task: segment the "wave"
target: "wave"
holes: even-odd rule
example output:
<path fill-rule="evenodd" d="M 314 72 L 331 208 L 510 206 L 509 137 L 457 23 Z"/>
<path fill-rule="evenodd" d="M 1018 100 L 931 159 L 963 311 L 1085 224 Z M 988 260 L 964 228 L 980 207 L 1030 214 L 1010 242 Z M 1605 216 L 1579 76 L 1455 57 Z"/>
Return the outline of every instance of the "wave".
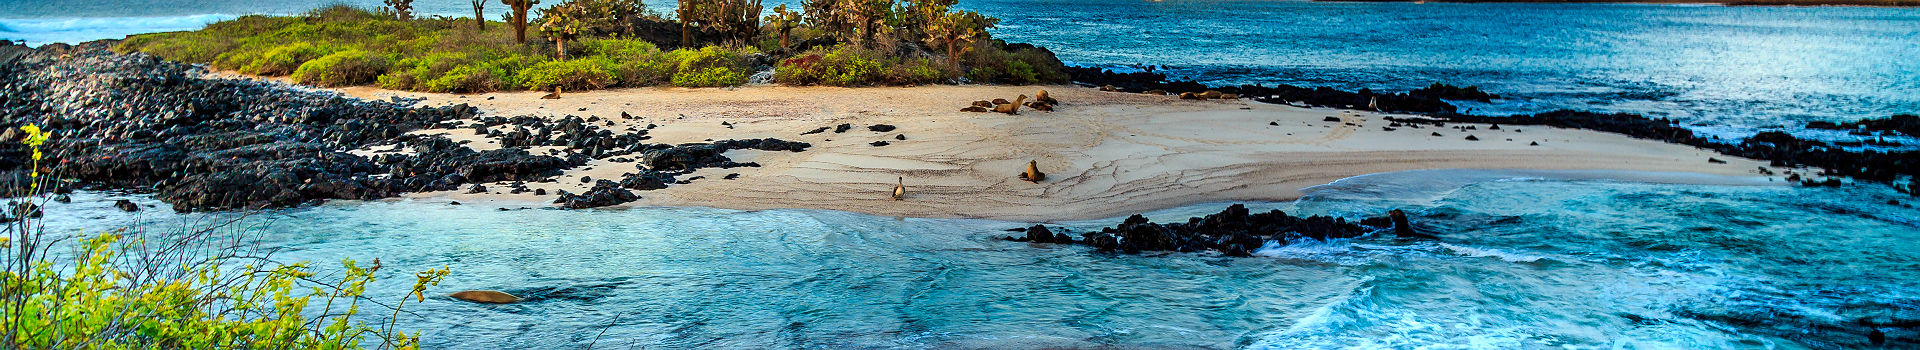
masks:
<path fill-rule="evenodd" d="M 56 43 L 77 43 L 102 39 L 117 39 L 136 34 L 190 30 L 198 29 L 215 22 L 237 18 L 239 16 L 223 14 L 201 14 L 197 15 L 162 17 L 79 17 L 57 18 L 0 18 L 0 39 L 22 41 L 34 46 Z"/>

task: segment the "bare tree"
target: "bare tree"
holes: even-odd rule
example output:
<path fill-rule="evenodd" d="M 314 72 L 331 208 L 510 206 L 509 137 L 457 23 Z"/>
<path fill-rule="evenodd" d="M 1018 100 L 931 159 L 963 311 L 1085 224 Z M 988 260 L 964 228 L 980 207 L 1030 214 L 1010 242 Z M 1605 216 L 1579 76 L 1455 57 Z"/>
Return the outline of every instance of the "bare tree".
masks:
<path fill-rule="evenodd" d="M 484 13 L 485 0 L 470 0 L 475 13 L 475 20 L 478 31 L 485 31 L 485 22 L 486 24 Z"/>
<path fill-rule="evenodd" d="M 534 5 L 538 4 L 538 0 L 501 0 L 503 4 L 508 5 L 512 11 L 508 21 L 514 26 L 517 43 L 525 44 L 527 40 L 526 35 L 528 23 L 528 12 Z"/>

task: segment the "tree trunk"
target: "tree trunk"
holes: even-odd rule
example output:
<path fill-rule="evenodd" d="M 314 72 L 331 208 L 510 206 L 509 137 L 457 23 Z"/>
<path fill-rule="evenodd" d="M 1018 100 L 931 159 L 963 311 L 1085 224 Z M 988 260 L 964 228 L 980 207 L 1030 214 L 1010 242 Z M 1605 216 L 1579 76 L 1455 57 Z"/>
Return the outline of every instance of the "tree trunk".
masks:
<path fill-rule="evenodd" d="M 687 48 L 693 47 L 690 23 L 686 19 L 682 19 L 681 38 L 682 47 L 689 47 Z"/>
<path fill-rule="evenodd" d="M 789 27 L 783 27 L 781 31 L 781 47 L 785 48 L 789 47 L 789 39 L 791 28 Z"/>
<path fill-rule="evenodd" d="M 958 54 L 959 52 L 955 50 L 955 40 L 946 40 L 946 47 L 950 62 L 952 64 L 956 67 L 958 67 L 960 63 L 958 59 Z"/>
<path fill-rule="evenodd" d="M 566 39 L 555 39 L 557 55 L 560 60 L 564 61 L 568 59 L 568 57 L 565 49 L 565 45 Z"/>
<path fill-rule="evenodd" d="M 477 27 L 479 31 L 485 31 L 485 27 L 484 4 L 484 0 L 475 0 L 473 3 L 476 15 L 475 19 Z"/>
<path fill-rule="evenodd" d="M 527 40 L 526 36 L 527 24 L 527 8 L 519 5 L 513 5 L 513 16 L 512 16 L 516 39 L 519 44 L 526 44 Z"/>

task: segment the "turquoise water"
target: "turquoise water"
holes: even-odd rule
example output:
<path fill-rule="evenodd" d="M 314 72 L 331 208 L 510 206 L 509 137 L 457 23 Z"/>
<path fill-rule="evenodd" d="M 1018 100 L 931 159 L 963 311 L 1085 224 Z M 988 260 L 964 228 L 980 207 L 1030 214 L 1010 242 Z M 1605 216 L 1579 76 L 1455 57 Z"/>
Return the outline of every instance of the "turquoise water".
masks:
<path fill-rule="evenodd" d="M 1544 179 L 1538 174 L 1439 172 L 1361 177 L 1325 186 L 1296 202 L 1257 204 L 1296 213 L 1363 217 L 1402 207 L 1440 240 L 1402 240 L 1378 236 L 1268 248 L 1252 259 L 1202 254 L 1112 255 L 1078 247 L 1001 242 L 1002 230 L 1030 223 L 895 218 L 819 210 L 740 211 L 688 207 L 566 211 L 480 203 L 456 206 L 437 201 L 346 202 L 251 215 L 245 226 L 285 261 L 382 260 L 392 273 L 448 266 L 455 274 L 435 290 L 500 289 L 531 298 L 530 302 L 493 307 L 433 298 L 399 317 L 401 328 L 421 330 L 430 347 L 443 349 L 611 347 L 618 348 L 1219 348 L 1440 347 L 1453 348 L 1851 348 L 1864 346 L 1871 326 L 1888 333 L 1894 347 L 1920 347 L 1920 212 L 1887 201 L 1913 202 L 1878 185 L 1837 188 L 1654 184 L 1601 180 Z M 1711 134 L 1733 137 L 1771 129 L 1796 130 L 1808 120 L 1844 121 L 1920 110 L 1920 10 L 1877 8 L 1800 8 L 1587 4 L 1437 4 L 1270 1 L 966 0 L 961 6 L 1004 18 L 996 36 L 1049 46 L 1068 62 L 1098 66 L 1159 65 L 1164 72 L 1214 83 L 1267 83 L 1402 90 L 1437 82 L 1481 86 L 1509 99 L 1466 106 L 1479 113 L 1527 112 L 1558 108 L 1632 112 L 1675 117 Z M 155 31 L 184 30 L 246 13 L 297 13 L 320 4 L 304 1 L 17 1 L 0 1 L 0 37 L 39 43 L 81 41 Z M 50 228 L 64 232 L 105 230 L 145 221 L 168 227 L 203 225 L 220 217 L 182 217 L 158 209 L 130 215 L 111 208 L 107 193 L 82 193 L 73 204 L 50 204 Z M 466 1 L 420 0 L 424 14 L 465 15 Z M 1220 204 L 1172 209 L 1149 216 L 1166 222 L 1218 211 Z M 374 286 L 373 295 L 401 296 L 411 281 L 399 273 Z M 1091 230 L 1118 220 L 1062 223 L 1070 229 Z"/>
<path fill-rule="evenodd" d="M 1439 240 L 1403 240 L 1380 236 L 1269 247 L 1250 259 L 1204 254 L 1115 255 L 1077 247 L 1001 241 L 1005 229 L 1025 224 L 982 220 L 906 219 L 817 210 L 740 211 L 698 208 L 649 208 L 567 211 L 480 204 L 454 205 L 427 200 L 338 204 L 256 214 L 265 246 L 282 248 L 282 260 L 380 259 L 393 274 L 370 294 L 401 296 L 410 282 L 402 272 L 447 266 L 455 272 L 435 292 L 497 288 L 533 299 L 513 305 L 478 305 L 437 297 L 408 308 L 399 325 L 422 331 L 432 348 L 560 348 L 596 344 L 618 348 L 987 348 L 1098 347 L 1140 348 L 1517 347 L 1842 348 L 1864 346 L 1869 325 L 1920 321 L 1920 211 L 1878 203 L 1903 198 L 1868 186 L 1835 189 L 1770 186 L 1667 185 L 1462 172 L 1350 179 L 1315 191 L 1297 202 L 1256 204 L 1297 213 L 1361 217 L 1393 208 L 1409 208 L 1417 225 L 1440 234 Z M 137 215 L 116 212 L 95 192 L 49 208 L 55 230 L 110 226 L 137 219 L 176 224 L 187 219 L 153 211 Z M 1149 214 L 1157 220 L 1179 220 L 1225 207 L 1203 205 Z M 1916 346 L 1916 328 L 1885 327 L 1896 346 Z M 1116 219 L 1062 224 L 1083 231 L 1115 223 Z"/>

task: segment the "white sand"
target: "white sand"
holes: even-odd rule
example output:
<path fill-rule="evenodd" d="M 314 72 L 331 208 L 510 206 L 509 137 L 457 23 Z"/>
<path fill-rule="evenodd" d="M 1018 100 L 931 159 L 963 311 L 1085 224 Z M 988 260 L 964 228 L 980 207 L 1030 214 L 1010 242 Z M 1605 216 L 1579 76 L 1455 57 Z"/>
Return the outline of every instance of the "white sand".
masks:
<path fill-rule="evenodd" d="M 1272 105 L 1243 101 L 1182 101 L 1173 97 L 1103 92 L 1077 87 L 932 86 L 903 88 L 747 87 L 735 89 L 647 88 L 570 93 L 558 100 L 541 100 L 539 91 L 464 96 L 399 92 L 365 88 L 341 89 L 351 95 L 383 99 L 396 95 L 426 98 L 429 105 L 467 103 L 480 107 L 486 115 L 597 116 L 615 121 L 614 132 L 657 123 L 652 143 L 676 143 L 768 137 L 813 143 L 814 147 L 801 153 L 748 151 L 729 152 L 736 161 L 761 163 L 760 168 L 706 169 L 679 178 L 706 177 L 664 190 L 640 191 L 639 206 L 701 206 L 738 209 L 819 208 L 894 216 L 987 218 L 1028 221 L 1095 219 L 1205 202 L 1286 200 L 1299 197 L 1302 188 L 1357 175 L 1416 169 L 1511 169 L 1656 171 L 1751 176 L 1763 162 L 1720 155 L 1702 149 L 1599 132 L 1533 127 L 1464 131 L 1431 127 L 1383 131 L 1385 114 Z M 1042 88 L 1064 102 L 1056 112 L 1025 111 L 1016 116 L 958 111 L 972 101 L 1031 94 Z M 565 174 L 557 183 L 530 183 L 528 187 L 581 192 L 587 188 L 580 176 L 618 180 L 622 173 L 635 172 L 634 164 L 598 161 Z M 505 194 L 505 184 L 488 184 L 490 194 L 422 193 L 415 198 L 447 198 L 475 204 L 546 203 L 555 197 Z M 1028 160 L 1036 160 L 1049 179 L 1036 185 L 1015 178 Z M 498 144 L 462 129 L 421 131 L 425 133 L 447 132 L 481 150 Z M 888 199 L 897 177 L 904 177 L 910 194 L 902 202 Z M 814 128 L 852 123 L 850 132 L 799 135 Z M 893 132 L 869 132 L 866 125 L 895 124 Z M 645 118 L 621 121 L 621 111 Z M 870 147 L 872 141 L 889 141 L 890 146 Z M 1709 164 L 1708 157 L 1726 160 L 1728 164 Z M 741 174 L 737 180 L 720 179 L 731 172 Z M 1331 115 L 1343 122 L 1321 121 Z M 1463 140 L 1470 133 L 1481 141 Z"/>

